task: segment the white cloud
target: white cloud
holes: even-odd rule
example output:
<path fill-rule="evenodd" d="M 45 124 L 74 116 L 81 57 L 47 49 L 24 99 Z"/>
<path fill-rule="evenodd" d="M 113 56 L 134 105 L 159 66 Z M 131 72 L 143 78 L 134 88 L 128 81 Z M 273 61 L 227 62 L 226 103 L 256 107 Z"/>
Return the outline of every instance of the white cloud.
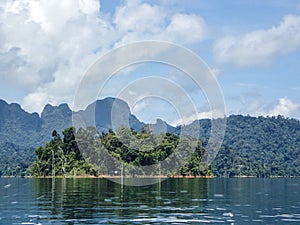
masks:
<path fill-rule="evenodd" d="M 206 24 L 203 18 L 195 15 L 178 13 L 173 14 L 172 12 L 162 6 L 155 5 L 151 5 L 147 3 L 142 3 L 138 0 L 134 0 L 132 1 L 128 1 L 122 6 L 117 9 L 114 18 L 114 24 L 117 29 L 118 34 L 121 38 L 116 44 L 116 46 L 122 45 L 129 42 L 139 41 L 144 39 L 149 40 L 161 40 L 173 42 L 181 44 L 191 44 L 196 43 L 202 40 L 206 37 Z"/>
<path fill-rule="evenodd" d="M 300 49 L 300 16 L 292 15 L 286 15 L 278 26 L 274 26 L 266 30 L 256 30 L 238 37 L 228 36 L 216 41 L 214 45 L 214 53 L 216 60 L 220 63 L 228 63 L 235 64 L 239 66 L 268 65 L 273 61 L 276 56 L 295 51 Z"/>
<path fill-rule="evenodd" d="M 27 94 L 23 100 L 24 108 L 29 111 L 36 111 L 40 112 L 46 103 L 57 104 L 64 102 L 71 103 L 77 86 L 88 67 L 112 47 L 131 42 L 148 39 L 155 40 L 172 41 L 182 44 L 192 44 L 201 41 L 205 36 L 205 22 L 201 17 L 187 14 L 175 14 L 163 6 L 144 3 L 137 0 L 125 1 L 116 9 L 115 14 L 111 16 L 103 14 L 98 0 L 43 0 L 39 1 L 25 0 L 20 1 L 8 0 L 0 2 L 0 69 L 0 77 L 3 82 L 10 82 L 14 87 L 23 89 Z"/>
<path fill-rule="evenodd" d="M 98 56 L 93 52 L 98 45 L 105 49 L 110 43 L 106 43 L 98 38 L 108 34 L 109 29 L 99 22 L 100 17 L 92 10 L 90 6 L 96 7 L 98 12 L 100 6 L 97 0 L 63 1 L 27 1 L 9 1 L 3 6 L 5 10 L 1 16 L 3 22 L 1 28 L 1 37 L 5 40 L 2 44 L 0 51 L 1 54 L 15 53 L 15 58 L 11 58 L 9 63 L 9 76 L 8 80 L 18 88 L 27 90 L 28 95 L 24 97 L 23 102 L 25 109 L 32 111 L 41 111 L 42 107 L 47 103 L 58 104 L 62 98 L 70 104 L 77 84 L 80 78 L 89 65 Z M 7 70 L 8 66 L 1 65 L 1 69 Z M 20 63 L 11 68 L 15 61 Z M 7 76 L 7 73 L 1 73 L 1 77 Z"/>
<path fill-rule="evenodd" d="M 247 92 L 238 97 L 231 99 L 239 103 L 234 105 L 236 106 L 231 106 L 231 108 L 235 108 L 235 110 L 231 111 L 230 114 L 248 114 L 254 116 L 276 116 L 281 115 L 286 117 L 299 118 L 300 120 L 300 103 L 297 103 L 288 98 L 287 96 L 280 98 L 273 102 L 269 102 L 255 91 L 253 92 Z"/>
<path fill-rule="evenodd" d="M 127 1 L 125 5 L 122 6 L 117 9 L 115 14 L 114 23 L 118 30 L 120 32 L 126 35 L 129 33 L 137 33 L 141 35 L 155 34 L 160 31 L 160 29 L 165 21 L 166 15 L 163 11 L 163 9 L 158 6 L 145 3 L 141 3 L 141 2 L 137 0 Z"/>
<path fill-rule="evenodd" d="M 197 16 L 193 15 L 179 14 L 175 14 L 172 18 L 170 23 L 167 27 L 165 32 L 162 34 L 171 41 L 175 41 L 181 40 L 181 44 L 187 43 L 196 42 L 203 39 L 206 35 L 206 26 L 205 21 L 201 18 Z"/>
<path fill-rule="evenodd" d="M 294 117 L 299 118 L 300 114 L 300 104 L 295 103 L 287 97 L 286 96 L 282 98 L 281 97 L 278 101 L 278 104 L 273 107 L 267 114 L 272 116 L 283 115 L 287 117 Z"/>

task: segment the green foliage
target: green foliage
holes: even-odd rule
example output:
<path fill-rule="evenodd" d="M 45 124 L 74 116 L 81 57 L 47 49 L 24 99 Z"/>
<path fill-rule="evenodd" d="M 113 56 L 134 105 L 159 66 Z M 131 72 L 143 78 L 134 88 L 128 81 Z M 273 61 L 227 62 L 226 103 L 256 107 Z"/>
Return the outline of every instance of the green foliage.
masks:
<path fill-rule="evenodd" d="M 79 129 L 76 134 L 73 127 L 63 130 L 63 138 L 55 131 L 52 132 L 52 140 L 45 145 L 36 149 L 36 160 L 31 167 L 31 171 L 34 176 L 60 176 L 84 174 L 97 175 L 120 175 L 115 171 L 120 171 L 121 167 L 125 167 L 126 174 L 139 175 L 177 175 L 190 176 L 211 175 L 207 166 L 201 167 L 201 161 L 205 151 L 200 142 L 191 138 L 185 137 L 179 138 L 179 136 L 170 133 L 155 135 L 145 129 L 141 132 L 123 127 L 119 129 L 116 133 L 111 130 L 107 133 L 99 135 L 96 129 L 92 127 L 85 129 Z M 153 166 L 154 170 L 147 171 L 147 166 Z M 160 167 L 164 168 L 163 174 L 159 174 Z M 146 170 L 142 170 L 141 167 L 146 167 Z M 183 165 L 183 169 L 179 170 Z"/>
<path fill-rule="evenodd" d="M 263 118 L 265 117 L 235 116 L 230 116 L 227 120 L 227 128 L 223 146 L 212 165 L 212 172 L 217 176 L 254 176 L 259 177 L 282 176 L 288 177 L 293 176 L 300 177 L 300 121 L 295 119 L 288 119 L 281 116 Z"/>
<path fill-rule="evenodd" d="M 120 171 L 122 161 L 125 166 L 126 173 L 139 174 L 135 168 L 147 166 L 155 166 L 157 173 L 147 175 L 157 175 L 159 168 L 165 168 L 164 174 L 173 175 L 175 171 L 171 171 L 171 167 L 181 169 L 175 175 L 192 176 L 211 175 L 227 177 L 240 176 L 268 177 L 273 176 L 300 176 L 300 120 L 283 118 L 282 116 L 271 117 L 229 116 L 227 120 L 227 128 L 223 144 L 216 158 L 211 166 L 205 165 L 205 145 L 210 132 L 210 120 L 200 120 L 201 135 L 204 142 L 196 141 L 190 137 L 180 137 L 170 133 L 153 135 L 147 125 L 140 133 L 132 129 L 120 128 L 115 134 L 112 130 L 100 136 L 95 128 L 82 129 L 77 132 L 76 139 L 72 128 L 65 129 L 63 141 L 59 136 L 54 135 L 53 140 L 45 146 L 37 149 L 37 160 L 42 160 L 43 169 L 45 174 L 51 174 L 51 149 L 56 148 L 57 160 L 65 163 L 65 174 L 72 172 L 71 165 L 82 161 L 84 157 L 88 164 L 93 166 L 97 174 L 114 175 L 116 171 Z M 62 174 L 61 169 L 55 169 L 56 174 Z M 80 154 L 79 149 L 84 150 Z M 63 154 L 59 152 L 63 149 Z"/>
<path fill-rule="evenodd" d="M 5 143 L 0 145 L 0 177 L 3 176 L 18 176 L 23 177 L 21 176 L 29 175 L 28 168 L 32 163 L 34 159 L 34 149 L 15 145 L 16 144 L 9 143 Z"/>
<path fill-rule="evenodd" d="M 50 138 L 53 130 L 60 131 L 71 125 L 72 112 L 66 104 L 58 106 L 47 105 L 40 116 L 36 113 L 25 112 L 18 104 L 9 104 L 0 99 L 0 173 L 4 176 L 21 176 L 28 175 L 28 166 L 35 162 L 33 166 L 35 175 L 47 176 L 52 174 L 52 167 L 55 167 L 55 175 L 86 173 L 109 174 L 115 174 L 115 171 L 120 171 L 120 160 L 126 164 L 125 170 L 133 171 L 133 167 L 140 167 L 148 165 L 154 165 L 169 168 L 173 166 L 182 167 L 179 174 L 190 176 L 212 173 L 217 176 L 255 176 L 259 177 L 280 176 L 300 176 L 300 120 L 290 119 L 280 116 L 274 117 L 255 117 L 236 115 L 227 118 L 227 127 L 223 145 L 216 158 L 210 168 L 205 163 L 204 157 L 190 152 L 190 144 L 195 141 L 183 136 L 179 143 L 178 136 L 183 127 L 178 127 L 174 128 L 161 121 L 157 121 L 156 125 L 146 126 L 130 113 L 128 106 L 122 101 L 116 102 L 117 109 L 129 116 L 130 126 L 141 132 L 121 130 L 115 134 L 107 131 L 112 127 L 111 120 L 111 110 L 115 99 L 110 98 L 96 102 L 77 115 L 88 120 L 91 110 L 96 110 L 96 125 L 98 129 L 109 133 L 100 136 L 94 127 L 83 130 L 78 130 L 75 136 L 73 129 L 65 129 L 62 139 L 58 133 L 53 132 L 51 141 L 47 143 Z M 211 131 L 211 122 L 208 118 L 184 127 L 186 133 L 195 134 L 194 138 L 202 140 L 201 146 L 205 147 Z M 168 134 L 159 134 L 161 128 L 166 126 Z M 90 172 L 84 165 L 92 165 L 95 171 Z M 198 129 L 197 123 L 200 123 L 200 135 L 198 135 Z M 42 145 L 36 152 L 36 161 L 34 149 Z M 201 166 L 194 162 L 201 160 Z M 75 165 L 81 167 L 78 169 L 73 169 Z M 183 156 L 192 155 L 191 159 Z M 151 134 L 152 129 L 156 135 Z M 184 163 L 189 161 L 190 165 Z M 84 158 L 86 162 L 83 166 Z"/>
<path fill-rule="evenodd" d="M 173 134 L 167 133 L 165 135 L 161 134 L 156 136 L 144 130 L 140 133 L 123 127 L 118 130 L 117 135 L 111 130 L 106 134 L 102 134 L 101 140 L 104 145 L 108 150 L 109 153 L 119 159 L 126 163 L 132 164 L 138 166 L 144 166 L 156 164 L 161 161 L 168 157 L 173 152 L 176 147 L 179 140 L 179 137 Z"/>
<path fill-rule="evenodd" d="M 95 172 L 92 168 L 84 159 L 80 152 L 75 139 L 75 129 L 72 127 L 66 129 L 63 133 L 64 137 L 62 139 L 59 134 L 55 131 L 52 132 L 52 140 L 45 145 L 40 147 L 35 150 L 36 156 L 36 161 L 32 165 L 30 169 L 33 176 L 67 176 L 71 175 L 73 176 L 80 175 L 95 174 Z"/>
<path fill-rule="evenodd" d="M 191 157 L 187 163 L 180 169 L 178 173 L 179 175 L 188 176 L 210 176 L 213 174 L 212 173 L 209 166 L 206 163 L 204 159 L 205 159 L 205 150 L 202 146 L 200 142 L 198 142 L 195 150 L 192 154 Z"/>

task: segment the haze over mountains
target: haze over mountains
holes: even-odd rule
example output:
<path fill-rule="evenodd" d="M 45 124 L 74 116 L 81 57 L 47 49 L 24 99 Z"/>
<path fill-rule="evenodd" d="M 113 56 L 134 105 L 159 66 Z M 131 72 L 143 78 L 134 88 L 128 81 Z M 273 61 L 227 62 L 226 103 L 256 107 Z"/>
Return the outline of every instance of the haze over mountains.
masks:
<path fill-rule="evenodd" d="M 291 176 L 300 176 L 300 121 L 295 119 L 289 119 L 281 116 L 275 117 L 255 117 L 236 115 L 232 115 L 227 118 L 227 128 L 224 140 L 224 144 L 219 153 L 213 166 L 214 173 L 220 176 L 236 175 L 237 171 L 236 165 L 241 165 L 238 169 L 239 173 L 256 176 L 263 173 L 270 175 L 284 175 L 288 173 Z M 35 155 L 34 149 L 48 142 L 51 138 L 52 131 L 56 130 L 60 133 L 66 128 L 72 126 L 72 112 L 66 103 L 58 106 L 52 106 L 48 104 L 45 106 L 40 116 L 36 113 L 29 113 L 23 110 L 20 105 L 15 103 L 9 104 L 0 99 L 0 174 L 13 174 L 17 167 L 28 167 L 34 160 Z M 129 126 L 135 130 L 139 131 L 146 125 L 140 121 L 131 113 L 127 103 L 119 99 L 111 98 L 107 98 L 102 100 L 98 100 L 90 105 L 84 110 L 78 112 L 74 115 L 87 126 L 95 124 L 98 130 L 103 131 L 107 131 L 111 128 L 123 125 L 121 121 L 127 121 Z M 193 122 L 200 124 L 200 139 L 202 140 L 204 147 L 210 134 L 211 121 L 208 118 Z M 151 129 L 155 132 L 159 133 L 161 131 L 178 133 L 181 127 L 174 128 L 161 120 L 157 120 L 156 124 L 152 125 Z M 113 124 L 111 117 L 113 110 L 117 110 L 117 123 Z M 185 129 L 193 129 L 193 124 L 185 126 Z"/>

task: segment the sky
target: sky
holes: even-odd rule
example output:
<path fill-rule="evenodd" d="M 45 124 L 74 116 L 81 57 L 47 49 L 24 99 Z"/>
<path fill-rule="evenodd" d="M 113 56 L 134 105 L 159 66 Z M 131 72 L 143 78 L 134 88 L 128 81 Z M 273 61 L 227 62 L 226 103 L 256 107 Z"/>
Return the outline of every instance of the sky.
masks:
<path fill-rule="evenodd" d="M 50 1 L 44 0 L 2 0 L 0 4 L 0 98 L 10 103 L 17 102 L 27 111 L 40 113 L 46 104 L 58 105 L 66 102 L 73 109 L 74 100 L 82 79 L 92 65 L 115 48 L 140 41 L 151 40 L 173 43 L 192 51 L 205 63 L 215 77 L 223 94 L 227 115 L 238 114 L 257 116 L 279 115 L 300 119 L 300 0 L 269 0 L 265 1 L 255 0 L 205 0 L 201 1 L 185 0 L 164 1 L 120 0 L 54 0 Z M 118 97 L 124 88 L 129 87 L 132 82 L 151 76 L 158 76 L 178 84 L 195 105 L 196 113 L 184 115 L 186 122 L 199 118 L 210 117 L 212 113 L 209 100 L 203 90 L 194 84 L 186 74 L 173 67 L 156 63 L 145 63 L 120 70 L 107 83 L 104 90 L 98 98 L 110 96 Z M 145 122 L 152 121 L 156 118 L 161 118 L 174 125 L 182 122 L 175 103 L 167 100 L 163 96 L 147 96 L 131 105 L 132 112 Z M 166 86 L 161 88 L 167 93 L 170 89 Z M 148 87 L 142 85 L 143 90 Z"/>

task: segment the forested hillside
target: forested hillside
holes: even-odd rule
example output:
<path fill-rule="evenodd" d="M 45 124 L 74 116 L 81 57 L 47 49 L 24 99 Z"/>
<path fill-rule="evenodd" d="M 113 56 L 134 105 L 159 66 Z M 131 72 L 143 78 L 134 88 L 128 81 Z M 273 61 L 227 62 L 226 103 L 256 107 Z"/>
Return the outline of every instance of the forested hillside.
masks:
<path fill-rule="evenodd" d="M 239 175 L 264 177 L 275 176 L 300 176 L 300 121 L 295 119 L 289 119 L 281 116 L 275 117 L 255 117 L 236 115 L 227 118 L 227 127 L 223 147 L 219 153 L 219 155 L 213 164 L 212 169 L 215 175 L 220 176 L 232 176 Z"/>
<path fill-rule="evenodd" d="M 237 115 L 233 115 L 226 118 L 227 126 L 223 145 L 211 168 L 214 175 L 223 176 L 300 176 L 300 121 L 296 119 L 285 118 L 281 116 L 273 117 L 256 117 Z M 35 154 L 34 150 L 40 146 L 44 146 L 52 137 L 52 131 L 55 130 L 59 133 L 72 125 L 72 112 L 69 107 L 65 104 L 58 106 L 46 105 L 40 117 L 37 113 L 29 113 L 23 110 L 19 105 L 14 103 L 9 104 L 0 99 L 0 174 L 5 175 L 24 175 L 28 167 L 35 160 Z M 95 108 L 95 120 L 98 131 L 106 133 L 112 128 L 112 123 L 110 115 L 113 107 L 123 112 L 122 117 L 129 117 L 129 125 L 139 133 L 145 125 L 132 115 L 125 101 L 108 98 L 93 103 L 84 110 L 76 113 L 82 120 L 88 124 L 91 113 Z M 190 125 L 185 126 L 185 130 L 196 128 L 195 124 L 200 123 L 200 135 L 199 139 L 204 149 L 210 133 L 211 120 L 207 119 L 202 119 Z M 154 134 L 159 134 L 161 130 L 166 130 L 163 132 L 178 135 L 180 134 L 181 127 L 173 127 L 160 120 L 155 124 L 150 126 Z"/>
<path fill-rule="evenodd" d="M 15 103 L 8 104 L 8 103 L 0 99 L 0 154 L 1 158 L 0 163 L 0 174 L 9 176 L 14 175 L 25 174 L 28 167 L 34 160 L 35 156 L 34 149 L 45 144 L 50 140 L 52 131 L 55 130 L 61 132 L 72 125 L 72 113 L 73 113 L 67 104 L 62 104 L 58 106 L 54 106 L 47 104 L 42 111 L 40 116 L 36 113 L 29 113 L 22 109 L 20 105 Z M 96 114 L 96 125 L 99 130 L 107 131 L 112 127 L 112 123 L 110 117 L 113 106 L 123 112 L 123 116 L 128 117 L 130 121 L 130 125 L 139 131 L 144 124 L 137 119 L 134 115 L 130 114 L 128 106 L 124 101 L 111 98 L 107 98 L 105 99 L 96 101 L 90 105 L 84 110 L 80 111 L 75 114 L 81 117 L 85 123 L 88 123 L 91 111 L 95 110 Z M 21 167 L 21 172 L 17 171 L 20 169 L 13 169 Z"/>
<path fill-rule="evenodd" d="M 27 169 L 32 163 L 35 159 L 34 150 L 34 148 L 30 148 L 22 146 L 18 146 L 14 144 L 10 143 L 4 143 L 0 145 L 0 178 L 3 174 L 3 176 L 22 176 L 29 175 L 29 173 Z"/>

